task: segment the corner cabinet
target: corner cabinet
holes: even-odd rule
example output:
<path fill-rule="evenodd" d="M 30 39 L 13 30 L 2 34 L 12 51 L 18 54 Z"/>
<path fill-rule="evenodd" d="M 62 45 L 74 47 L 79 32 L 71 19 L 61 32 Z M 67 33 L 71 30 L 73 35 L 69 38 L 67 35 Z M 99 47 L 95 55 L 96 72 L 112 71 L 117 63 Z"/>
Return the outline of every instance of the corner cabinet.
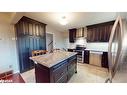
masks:
<path fill-rule="evenodd" d="M 76 33 L 77 29 L 75 28 L 71 29 L 69 29 L 69 41 L 70 43 L 74 43 L 76 38 Z"/>
<path fill-rule="evenodd" d="M 46 47 L 46 24 L 42 23 L 37 21 L 24 16 L 16 23 L 15 28 L 16 28 L 17 40 L 17 46 L 19 58 L 19 62 L 20 72 L 23 72 L 28 70 L 34 67 L 34 66 L 33 62 L 28 58 L 31 56 L 32 56 L 32 50 L 37 50 L 44 49 L 45 51 Z"/>
<path fill-rule="evenodd" d="M 87 26 L 87 42 L 108 42 L 110 37 L 112 27 L 114 23 L 114 21 L 110 21 L 110 22 L 101 23 L 99 24 L 91 25 Z"/>

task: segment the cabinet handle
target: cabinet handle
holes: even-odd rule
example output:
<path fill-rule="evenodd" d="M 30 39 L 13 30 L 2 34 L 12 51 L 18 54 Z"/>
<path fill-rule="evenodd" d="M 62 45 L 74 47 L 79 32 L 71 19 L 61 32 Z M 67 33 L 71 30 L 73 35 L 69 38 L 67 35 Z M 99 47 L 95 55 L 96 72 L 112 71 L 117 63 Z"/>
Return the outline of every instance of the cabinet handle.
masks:
<path fill-rule="evenodd" d="M 63 75 L 65 73 L 63 72 L 60 74 Z"/>

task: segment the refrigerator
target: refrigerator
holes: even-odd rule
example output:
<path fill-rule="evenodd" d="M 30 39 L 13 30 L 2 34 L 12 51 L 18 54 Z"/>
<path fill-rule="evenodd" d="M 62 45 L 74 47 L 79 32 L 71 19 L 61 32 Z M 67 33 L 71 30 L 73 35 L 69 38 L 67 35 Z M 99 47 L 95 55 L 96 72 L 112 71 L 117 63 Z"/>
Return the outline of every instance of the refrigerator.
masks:
<path fill-rule="evenodd" d="M 108 62 L 109 66 L 108 73 L 108 78 L 104 81 L 107 83 L 126 83 L 127 81 L 127 32 L 126 34 L 127 30 L 127 26 L 126 19 L 121 17 L 122 16 L 118 16 L 117 19 L 116 19 L 111 31 L 108 47 Z"/>

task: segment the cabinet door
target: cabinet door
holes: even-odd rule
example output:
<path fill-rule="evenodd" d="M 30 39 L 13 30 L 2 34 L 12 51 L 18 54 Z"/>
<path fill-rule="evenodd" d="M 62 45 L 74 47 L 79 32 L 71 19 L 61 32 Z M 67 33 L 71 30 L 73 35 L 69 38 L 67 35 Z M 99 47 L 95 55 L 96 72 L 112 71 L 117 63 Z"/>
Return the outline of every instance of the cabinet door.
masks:
<path fill-rule="evenodd" d="M 102 56 L 101 65 L 102 67 L 106 68 L 110 67 L 108 65 L 108 52 L 103 52 Z"/>
<path fill-rule="evenodd" d="M 30 68 L 30 64 L 29 61 L 30 63 L 29 54 L 29 46 L 28 41 L 29 43 L 29 38 L 25 37 L 19 37 L 18 40 L 19 56 L 20 64 L 20 72 L 23 72 L 29 69 Z"/>
<path fill-rule="evenodd" d="M 76 38 L 76 29 L 69 29 L 69 41 L 70 43 L 74 43 Z"/>
<path fill-rule="evenodd" d="M 68 81 L 73 75 L 73 74 L 77 72 L 77 57 L 75 56 L 70 58 L 69 58 L 68 71 Z"/>
<path fill-rule="evenodd" d="M 93 30 L 95 29 L 91 28 L 88 28 L 87 31 L 87 42 L 93 42 L 94 40 L 94 31 Z"/>
<path fill-rule="evenodd" d="M 89 52 L 90 51 L 86 50 L 84 52 L 84 63 L 89 64 Z"/>
<path fill-rule="evenodd" d="M 29 35 L 31 35 L 32 37 L 33 33 L 33 28 L 32 23 L 29 23 L 28 26 L 29 31 Z"/>

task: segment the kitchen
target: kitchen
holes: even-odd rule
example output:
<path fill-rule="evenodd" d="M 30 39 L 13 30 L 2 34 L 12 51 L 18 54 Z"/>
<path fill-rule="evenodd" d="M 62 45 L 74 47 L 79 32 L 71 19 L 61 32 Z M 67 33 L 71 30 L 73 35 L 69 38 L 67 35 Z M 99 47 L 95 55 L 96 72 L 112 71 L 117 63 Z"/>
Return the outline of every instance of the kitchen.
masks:
<path fill-rule="evenodd" d="M 12 25 L 13 30 L 9 29 L 14 32 L 8 37 L 7 35 L 8 40 L 1 36 L 0 39 L 1 43 L 7 41 L 10 45 L 9 41 L 13 44 L 10 49 L 7 50 L 11 53 L 9 57 L 14 53 L 15 57 L 12 58 L 16 61 L 15 64 L 9 63 L 9 65 L 4 65 L 0 67 L 4 69 L 0 75 L 1 79 L 8 79 L 9 74 L 13 75 L 12 72 L 18 76 L 15 77 L 20 77 L 23 82 L 44 83 L 65 82 L 74 83 L 81 82 L 79 83 L 86 82 L 103 82 L 103 84 L 108 77 L 109 64 L 108 61 L 108 44 L 113 25 L 114 25 L 117 13 L 113 12 L 111 13 L 101 12 L 103 13 L 95 12 L 91 13 L 87 12 L 81 13 L 71 13 L 69 14 L 40 12 L 36 13 L 32 12 L 24 13 L 20 13 L 2 13 L 3 19 L 7 20 L 5 25 L 2 22 L 3 26 L 7 25 L 7 24 Z M 47 33 L 53 36 L 48 43 L 47 37 Z M 2 62 L 7 63 L 4 59 Z M 56 22 L 60 19 L 60 23 Z M 7 48 L 11 47 L 9 46 Z M 70 18 L 70 23 L 69 21 Z"/>

